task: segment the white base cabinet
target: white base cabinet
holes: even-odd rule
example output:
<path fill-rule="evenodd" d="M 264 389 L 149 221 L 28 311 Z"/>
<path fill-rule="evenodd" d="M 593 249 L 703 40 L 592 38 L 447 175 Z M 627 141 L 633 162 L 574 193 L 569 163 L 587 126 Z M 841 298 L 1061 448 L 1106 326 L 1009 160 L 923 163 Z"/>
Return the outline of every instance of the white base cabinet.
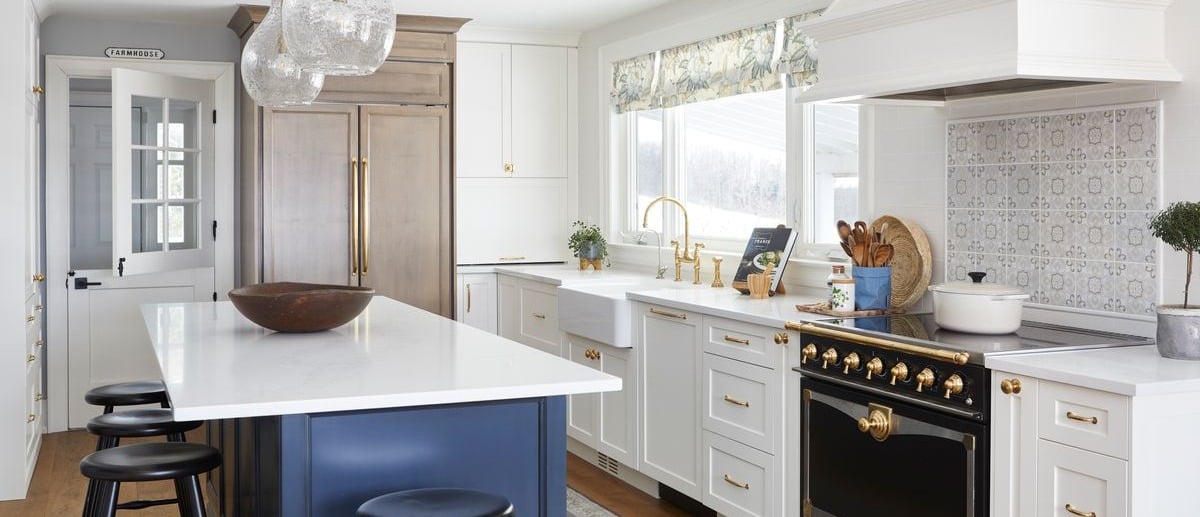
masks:
<path fill-rule="evenodd" d="M 564 356 L 562 349 L 561 334 L 558 328 L 557 301 L 556 286 L 498 274 L 498 298 L 500 306 L 498 325 L 499 335 L 557 356 Z"/>
<path fill-rule="evenodd" d="M 567 358 L 575 362 L 621 378 L 623 383 L 621 391 L 575 395 L 568 396 L 568 436 L 629 467 L 637 468 L 637 440 L 635 383 L 636 379 L 636 361 L 632 349 L 612 347 L 583 337 L 565 334 Z"/>
<path fill-rule="evenodd" d="M 634 346 L 639 354 L 639 414 L 641 429 L 640 471 L 697 501 L 702 499 L 701 472 L 701 413 L 700 409 L 701 367 L 699 345 L 702 317 L 696 313 L 637 303 Z"/>
<path fill-rule="evenodd" d="M 497 310 L 496 273 L 469 273 L 457 275 L 456 316 L 456 321 L 493 333 L 497 333 Z"/>

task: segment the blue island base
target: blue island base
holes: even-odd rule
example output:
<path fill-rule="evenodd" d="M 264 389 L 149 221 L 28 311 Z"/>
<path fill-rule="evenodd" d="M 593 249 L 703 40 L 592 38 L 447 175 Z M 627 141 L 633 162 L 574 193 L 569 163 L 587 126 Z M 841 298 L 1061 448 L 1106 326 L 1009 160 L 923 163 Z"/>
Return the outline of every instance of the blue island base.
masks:
<path fill-rule="evenodd" d="M 222 450 L 224 465 L 208 476 L 208 502 L 212 515 L 237 516 L 352 516 L 362 502 L 385 493 L 413 488 L 454 487 L 480 490 L 505 496 L 514 504 L 517 515 L 559 517 L 566 515 L 566 453 L 565 396 L 377 410 L 290 415 L 210 421 L 207 428 L 208 443 Z"/>

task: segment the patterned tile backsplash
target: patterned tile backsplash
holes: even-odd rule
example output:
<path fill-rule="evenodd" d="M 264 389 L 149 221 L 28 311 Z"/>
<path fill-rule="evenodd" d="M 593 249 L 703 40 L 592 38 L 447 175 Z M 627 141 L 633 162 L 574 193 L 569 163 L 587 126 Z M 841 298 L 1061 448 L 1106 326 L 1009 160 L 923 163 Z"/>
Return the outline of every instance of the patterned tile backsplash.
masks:
<path fill-rule="evenodd" d="M 947 280 L 968 280 L 967 271 L 986 271 L 985 281 L 1019 286 L 1032 296 L 1031 303 L 1128 314 L 1153 315 L 1158 298 L 1157 242 L 1148 229 L 1148 222 L 1160 206 L 1160 103 L 1153 103 L 1030 114 L 991 119 L 954 120 L 947 123 Z"/>

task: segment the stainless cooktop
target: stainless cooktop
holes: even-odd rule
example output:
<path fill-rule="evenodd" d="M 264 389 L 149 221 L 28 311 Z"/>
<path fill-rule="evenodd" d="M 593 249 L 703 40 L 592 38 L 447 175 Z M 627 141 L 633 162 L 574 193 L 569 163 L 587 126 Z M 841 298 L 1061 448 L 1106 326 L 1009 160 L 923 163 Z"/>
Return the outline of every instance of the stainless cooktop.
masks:
<path fill-rule="evenodd" d="M 1019 329 L 1012 334 L 992 335 L 963 333 L 940 328 L 935 322 L 932 313 L 819 320 L 814 323 L 830 328 L 849 330 L 885 338 L 898 338 L 952 351 L 961 351 L 971 353 L 974 362 L 981 362 L 982 357 L 1037 352 L 1062 351 L 1153 344 L 1153 339 L 1143 337 L 1024 321 Z"/>

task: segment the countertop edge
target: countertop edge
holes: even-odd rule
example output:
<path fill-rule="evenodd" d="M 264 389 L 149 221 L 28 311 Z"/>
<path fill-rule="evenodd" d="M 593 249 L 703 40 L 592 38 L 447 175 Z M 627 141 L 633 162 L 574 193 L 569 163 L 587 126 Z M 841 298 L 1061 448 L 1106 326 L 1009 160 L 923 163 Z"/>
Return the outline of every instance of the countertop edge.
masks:
<path fill-rule="evenodd" d="M 1138 346 L 991 357 L 985 359 L 985 366 L 992 370 L 1001 371 L 1128 396 L 1166 395 L 1188 393 L 1200 393 L 1200 375 L 1191 378 L 1192 372 L 1169 371 L 1174 367 L 1200 364 L 1160 357 L 1154 344 Z M 1118 356 L 1130 370 L 1096 373 L 1099 363 L 1085 364 L 1081 360 L 1099 354 L 1144 354 L 1144 356 L 1131 358 Z M 1173 376 L 1176 378 L 1154 379 L 1154 375 Z"/>

